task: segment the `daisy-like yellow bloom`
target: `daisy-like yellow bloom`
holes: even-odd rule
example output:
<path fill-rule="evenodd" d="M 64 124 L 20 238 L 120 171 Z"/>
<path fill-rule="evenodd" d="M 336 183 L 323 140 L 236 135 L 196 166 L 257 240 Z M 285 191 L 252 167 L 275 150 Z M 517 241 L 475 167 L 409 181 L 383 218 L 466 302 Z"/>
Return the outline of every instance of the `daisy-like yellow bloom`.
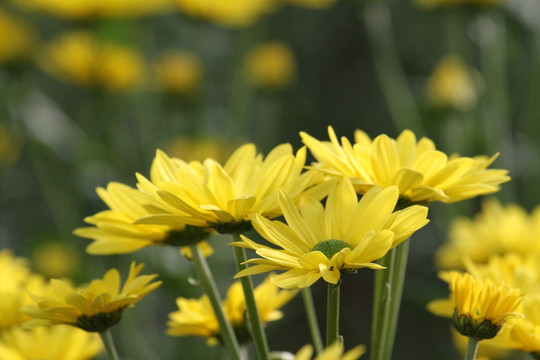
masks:
<path fill-rule="evenodd" d="M 428 203 L 434 201 L 450 203 L 477 196 L 493 193 L 499 190 L 499 185 L 510 180 L 507 170 L 487 169 L 496 158 L 497 154 L 489 158 L 483 156 L 474 158 L 466 157 L 450 157 L 436 149 L 434 143 L 425 137 L 417 141 L 413 131 L 405 130 L 394 140 L 383 134 L 372 140 L 361 130 L 355 131 L 355 143 L 351 144 L 347 138 L 342 137 L 340 143 L 332 127 L 328 127 L 330 142 L 318 140 L 301 131 L 301 137 L 318 162 L 313 167 L 330 175 L 349 177 L 359 193 L 364 193 L 370 188 L 377 185 L 386 187 L 394 185 L 398 186 L 401 197 L 413 203 Z"/>
<path fill-rule="evenodd" d="M 246 70 L 248 78 L 255 86 L 266 89 L 273 90 L 277 90 L 282 89 L 292 84 L 296 75 L 296 60 L 291 48 L 283 42 L 272 42 L 257 46 L 250 51 L 246 60 Z"/>
<path fill-rule="evenodd" d="M 460 110 L 465 110 L 469 109 L 475 105 L 478 99 L 479 89 L 473 78 L 472 73 L 462 59 L 456 56 L 450 55 L 443 58 L 436 66 L 427 84 L 426 89 L 428 100 L 435 106 L 447 108 L 452 108 Z"/>
<path fill-rule="evenodd" d="M 366 350 L 364 346 L 358 346 L 344 353 L 344 345 L 340 342 L 336 342 L 326 348 L 318 355 L 313 360 L 356 360 L 362 356 Z M 312 360 L 313 349 L 311 345 L 306 345 L 301 348 L 295 356 L 294 360 Z"/>
<path fill-rule="evenodd" d="M 115 92 L 131 91 L 139 87 L 144 79 L 145 63 L 141 54 L 135 49 L 126 46 L 97 41 L 89 33 L 82 31 L 74 31 L 59 36 L 46 45 L 37 62 L 45 72 L 57 78 L 83 86 L 103 88 Z"/>
<path fill-rule="evenodd" d="M 157 245 L 187 246 L 207 238 L 209 233 L 200 228 L 188 226 L 181 222 L 171 223 L 172 226 L 137 224 L 132 223 L 139 218 L 150 214 L 145 206 L 158 205 L 149 195 L 123 184 L 113 182 L 108 184 L 107 189 L 98 188 L 97 192 L 100 197 L 108 206 L 109 210 L 102 211 L 92 216 L 85 218 L 85 222 L 95 226 L 79 228 L 74 231 L 75 235 L 95 240 L 86 248 L 88 253 L 96 255 L 115 254 L 134 252 L 148 246 Z M 207 243 L 203 247 L 205 255 L 209 256 L 212 250 Z"/>
<path fill-rule="evenodd" d="M 171 226 L 179 222 L 206 228 L 213 228 L 222 233 L 239 233 L 251 228 L 250 216 L 256 213 L 268 218 L 274 218 L 281 215 L 281 210 L 277 201 L 277 189 L 285 189 L 296 201 L 305 193 L 321 198 L 325 196 L 332 184 L 327 182 L 321 183 L 324 174 L 311 171 L 303 172 L 306 156 L 306 148 L 299 149 L 295 157 L 289 144 L 283 144 L 276 147 L 263 159 L 262 155 L 257 153 L 254 144 L 246 144 L 237 149 L 223 166 L 213 159 L 207 159 L 202 163 L 194 161 L 187 163 L 179 159 L 169 157 L 158 149 L 151 171 L 151 181 L 137 173 L 139 189 L 151 195 L 160 203 L 161 209 L 156 209 L 154 214 L 138 219 L 137 223 L 166 225 Z"/>
<path fill-rule="evenodd" d="M 151 1 L 141 0 L 94 0 L 90 1 L 86 0 L 12 0 L 17 4 L 26 9 L 48 13 L 52 15 L 64 18 L 77 20 L 86 19 L 91 19 L 107 17 L 124 18 L 131 18 L 159 13 L 171 8 L 172 3 L 171 0 L 155 0 Z"/>
<path fill-rule="evenodd" d="M 359 268 L 381 269 L 383 267 L 373 262 L 383 257 L 392 248 L 399 244 L 427 223 L 427 208 L 416 204 L 401 211 L 393 212 L 398 200 L 399 192 L 396 186 L 386 188 L 376 187 L 367 192 L 358 202 L 352 183 L 345 177 L 342 182 L 329 193 L 325 207 L 317 200 L 307 197 L 301 200 L 298 209 L 292 198 L 282 190 L 279 194 L 279 200 L 287 225 L 279 221 L 271 221 L 259 215 L 253 217 L 253 225 L 260 235 L 279 248 L 274 248 L 258 244 L 242 235 L 242 241 L 232 244 L 254 249 L 261 258 L 250 259 L 247 263 L 256 264 L 243 270 L 235 276 L 239 277 L 277 270 L 286 271 L 272 278 L 274 284 L 283 288 L 308 287 L 322 277 L 328 283 L 335 284 L 339 282 L 342 271 L 354 271 Z"/>
<path fill-rule="evenodd" d="M 260 0 L 256 1 L 248 0 L 223 0 L 219 1 L 209 0 L 173 0 L 177 5 L 181 12 L 193 17 L 200 18 L 213 22 L 219 25 L 223 25 L 229 27 L 247 27 L 252 25 L 257 22 L 260 17 L 274 8 L 274 1 L 270 0 Z"/>
<path fill-rule="evenodd" d="M 179 310 L 169 314 L 167 334 L 173 336 L 196 336 L 208 338 L 208 345 L 215 345 L 220 338 L 220 327 L 207 295 L 203 295 L 200 299 L 177 298 L 177 305 Z M 292 299 L 298 291 L 281 290 L 271 283 L 270 276 L 254 290 L 254 294 L 260 318 L 263 324 L 281 319 L 283 314 L 279 309 Z M 228 290 L 227 297 L 222 304 L 225 315 L 231 324 L 240 342 L 246 342 L 249 338 L 249 333 L 245 323 L 246 315 L 246 304 L 242 287 L 240 282 L 235 282 Z"/>
<path fill-rule="evenodd" d="M 7 332 L 3 332 L 0 336 L 0 359 L 13 360 L 89 360 L 94 358 L 102 349 L 101 341 L 97 335 L 88 333 L 82 330 L 65 325 L 60 325 L 53 327 L 43 327 L 30 330 L 24 330 L 20 328 L 15 328 Z"/>
<path fill-rule="evenodd" d="M 513 317 L 524 316 L 517 312 L 523 297 L 519 289 L 515 289 L 503 283 L 497 284 L 490 279 L 480 280 L 467 273 L 460 273 L 453 271 L 444 276 L 449 280 L 451 294 L 449 299 L 434 301 L 428 304 L 428 309 L 435 314 L 442 316 L 451 316 L 453 326 L 460 334 L 480 340 L 494 338 L 505 322 Z"/>
<path fill-rule="evenodd" d="M 29 55 L 35 40 L 35 35 L 33 29 L 28 25 L 22 21 L 15 18 L 1 8 L 0 9 L 0 64 L 11 62 L 23 59 Z"/>
<path fill-rule="evenodd" d="M 0 281 L 0 332 L 11 328 L 16 327 L 29 318 L 19 311 L 20 307 L 31 304 L 32 300 L 28 294 L 29 291 L 39 291 L 43 289 L 44 284 L 44 280 L 41 276 L 34 274 L 30 271 L 27 259 L 14 256 L 10 250 L 2 250 L 0 253 L 0 277 L 3 281 Z"/>
<path fill-rule="evenodd" d="M 203 74 L 203 66 L 201 60 L 197 55 L 190 53 L 171 50 L 161 53 L 154 63 L 154 67 L 155 81 L 158 88 L 168 93 L 181 94 L 187 94 L 195 91 L 201 82 Z"/>
<path fill-rule="evenodd" d="M 513 349 L 517 349 L 540 356 L 540 295 L 537 294 L 533 295 L 526 294 L 523 299 L 522 305 L 524 317 L 512 319 L 503 327 L 503 331 L 501 331 L 502 341 L 506 346 Z"/>
<path fill-rule="evenodd" d="M 51 280 L 48 294 L 42 295 L 31 294 L 36 306 L 30 306 L 20 309 L 26 314 L 34 318 L 23 324 L 24 327 L 30 329 L 40 326 L 63 324 L 74 326 L 89 332 L 103 332 L 113 326 L 120 321 L 123 311 L 132 306 L 161 285 L 161 281 L 152 282 L 158 275 L 144 275 L 138 276 L 144 265 L 142 264 L 136 265 L 134 261 L 130 267 L 129 274 L 123 286 L 120 285 L 121 280 L 118 270 L 113 268 L 106 273 L 102 279 L 95 279 L 88 285 L 75 290 L 65 281 L 55 279 Z"/>
<path fill-rule="evenodd" d="M 453 220 L 450 225 L 448 241 L 438 250 L 435 257 L 437 265 L 442 268 L 450 268 L 463 267 L 463 259 L 468 258 L 477 263 L 485 263 L 494 254 L 503 255 L 509 253 L 515 253 L 524 255 L 540 253 L 540 206 L 536 207 L 530 214 L 521 205 L 513 204 L 503 205 L 495 198 L 486 200 L 482 204 L 482 210 L 474 218 L 460 217 Z"/>

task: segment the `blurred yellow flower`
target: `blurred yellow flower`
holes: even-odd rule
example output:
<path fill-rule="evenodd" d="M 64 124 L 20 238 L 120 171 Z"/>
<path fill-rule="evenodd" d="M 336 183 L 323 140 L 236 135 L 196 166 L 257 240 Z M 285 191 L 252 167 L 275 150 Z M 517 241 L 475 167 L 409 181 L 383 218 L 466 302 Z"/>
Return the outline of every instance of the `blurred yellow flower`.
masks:
<path fill-rule="evenodd" d="M 196 138 L 184 136 L 180 136 L 172 139 L 167 146 L 167 153 L 171 157 L 179 158 L 189 162 L 189 161 L 208 158 L 214 159 L 221 163 L 227 160 L 228 156 L 235 150 L 231 142 L 224 139 L 209 137 Z"/>
<path fill-rule="evenodd" d="M 185 246 L 198 242 L 207 238 L 209 233 L 200 228 L 187 226 L 182 222 L 171 223 L 171 226 L 138 224 L 132 224 L 136 219 L 151 214 L 147 211 L 146 206 L 156 206 L 156 202 L 149 195 L 123 184 L 112 182 L 106 188 L 98 188 L 97 193 L 110 209 L 102 211 L 83 220 L 96 227 L 77 228 L 73 233 L 78 236 L 94 240 L 86 249 L 88 253 L 96 255 L 130 253 L 152 245 L 162 245 Z M 205 244 L 205 255 L 209 256 L 212 250 Z"/>
<path fill-rule="evenodd" d="M 503 328 L 503 339 L 502 339 L 509 348 L 518 349 L 524 352 L 540 355 L 540 295 L 537 294 L 533 295 L 526 294 L 523 300 L 522 305 L 524 317 L 511 319 Z"/>
<path fill-rule="evenodd" d="M 479 89 L 472 76 L 471 72 L 461 58 L 452 55 L 444 58 L 437 64 L 427 84 L 426 89 L 428 100 L 434 105 L 439 107 L 452 108 L 460 110 L 466 110 L 472 108 L 477 102 L 479 93 Z"/>
<path fill-rule="evenodd" d="M 336 342 L 323 350 L 320 354 L 316 356 L 314 360 L 356 360 L 364 354 L 366 350 L 364 346 L 358 346 L 344 353 L 344 345 L 340 342 Z M 294 360 L 312 360 L 313 349 L 311 345 L 306 345 L 301 348 L 295 356 Z"/>
<path fill-rule="evenodd" d="M 31 273 L 27 259 L 13 256 L 11 250 L 5 249 L 0 252 L 0 283 L 0 332 L 20 325 L 23 321 L 28 320 L 28 317 L 21 313 L 18 309 L 22 306 L 28 305 L 33 301 L 28 294 L 29 291 L 40 291 L 43 287 L 44 281 L 41 276 Z"/>
<path fill-rule="evenodd" d="M 63 324 L 74 326 L 89 332 L 103 332 L 113 326 L 120 321 L 123 311 L 132 306 L 161 285 L 161 281 L 152 282 L 158 275 L 144 275 L 138 276 L 144 265 L 142 264 L 136 265 L 134 261 L 130 267 L 129 274 L 123 286 L 120 285 L 120 275 L 117 269 L 112 269 L 107 272 L 102 279 L 95 279 L 88 285 L 75 290 L 69 284 L 62 280 L 52 279 L 47 294 L 30 294 L 37 306 L 28 306 L 21 309 L 21 311 L 34 318 L 22 324 L 24 328 L 31 329 L 39 326 Z"/>
<path fill-rule="evenodd" d="M 235 277 L 257 274 L 281 269 L 285 272 L 272 278 L 274 284 L 283 288 L 308 287 L 322 277 L 327 283 L 336 284 L 340 281 L 341 272 L 353 272 L 359 268 L 382 269 L 375 262 L 421 227 L 428 223 L 426 207 L 415 205 L 394 213 L 399 194 L 396 186 L 384 189 L 380 187 L 372 188 L 358 201 L 352 185 L 346 177 L 342 182 L 329 193 L 325 207 L 317 200 L 310 198 L 303 198 L 297 208 L 292 198 L 280 190 L 279 202 L 288 225 L 278 221 L 271 221 L 259 215 L 254 215 L 253 224 L 258 233 L 278 248 L 261 245 L 242 235 L 243 242 L 237 242 L 232 244 L 254 249 L 261 258 L 249 259 L 247 263 L 256 264 L 239 272 Z"/>
<path fill-rule="evenodd" d="M 158 88 L 166 92 L 184 94 L 193 92 L 199 85 L 202 79 L 203 69 L 200 58 L 194 54 L 172 50 L 163 53 L 158 57 L 154 63 L 155 80 Z"/>
<path fill-rule="evenodd" d="M 463 259 L 468 258 L 477 263 L 485 263 L 493 253 L 503 255 L 507 253 L 530 254 L 540 254 L 540 206 L 534 209 L 530 214 L 523 208 L 516 204 L 502 205 L 496 198 L 485 200 L 482 204 L 482 211 L 473 218 L 459 217 L 452 221 L 449 228 L 449 239 L 437 252 L 435 257 L 437 265 L 442 268 L 463 267 Z"/>
<path fill-rule="evenodd" d="M 214 22 L 218 24 L 233 27 L 245 27 L 253 25 L 263 15 L 273 9 L 274 5 L 274 0 L 222 0 L 218 1 L 212 0 L 173 0 L 177 5 L 181 12 L 193 17 L 200 18 Z"/>
<path fill-rule="evenodd" d="M 169 314 L 167 334 L 171 336 L 198 336 L 208 338 L 208 345 L 215 345 L 220 337 L 220 328 L 207 295 L 203 295 L 200 299 L 177 298 L 177 305 L 179 310 Z M 279 309 L 292 299 L 296 295 L 297 291 L 280 290 L 270 282 L 271 274 L 254 290 L 254 294 L 260 318 L 263 324 L 283 318 L 283 314 Z M 240 342 L 249 341 L 249 333 L 245 323 L 246 305 L 241 283 L 236 281 L 228 290 L 227 297 L 222 304 L 225 315 L 231 324 Z"/>
<path fill-rule="evenodd" d="M 37 271 L 49 278 L 55 278 L 72 277 L 77 270 L 78 270 L 79 258 L 77 251 L 71 246 L 57 241 L 55 242 L 47 242 L 41 245 L 39 245 L 34 249 L 32 257 L 33 263 Z"/>
<path fill-rule="evenodd" d="M 145 71 L 145 64 L 141 54 L 134 49 L 123 46 L 99 42 L 88 33 L 82 30 L 63 34 L 46 45 L 38 61 L 41 68 L 48 74 L 73 83 L 84 86 L 104 88 L 113 91 L 131 91 L 139 87 L 142 83 Z"/>
<path fill-rule="evenodd" d="M 35 41 L 35 34 L 33 30 L 29 25 L 22 21 L 17 19 L 1 8 L 0 9 L 0 64 L 17 61 L 29 56 Z"/>
<path fill-rule="evenodd" d="M 336 0 L 280 0 L 284 3 L 288 3 L 302 6 L 312 8 L 324 9 L 327 8 L 336 2 Z"/>
<path fill-rule="evenodd" d="M 246 69 L 249 80 L 257 87 L 274 90 L 285 88 L 293 83 L 296 75 L 296 64 L 295 57 L 290 47 L 284 43 L 276 41 L 260 45 L 252 49 L 249 53 L 246 60 Z"/>
<path fill-rule="evenodd" d="M 306 157 L 306 148 L 299 149 L 295 157 L 289 144 L 282 144 L 273 149 L 264 160 L 261 154 L 257 154 L 255 146 L 251 144 L 246 144 L 237 149 L 223 166 L 213 159 L 206 159 L 203 163 L 195 162 L 187 163 L 179 159 L 169 157 L 158 149 L 151 171 L 151 181 L 138 173 L 138 187 L 155 198 L 161 205 L 159 210 L 155 209 L 154 214 L 139 218 L 135 223 L 171 225 L 179 222 L 201 227 L 216 229 L 219 233 L 239 233 L 251 228 L 250 215 L 257 214 L 270 218 L 278 217 L 281 213 L 277 199 L 277 190 L 283 188 L 297 201 L 305 191 L 321 199 L 326 194 L 331 184 L 321 183 L 323 178 L 319 172 L 302 172 Z"/>
<path fill-rule="evenodd" d="M 71 19 L 91 19 L 103 17 L 110 17 L 129 18 L 153 14 L 167 10 L 172 7 L 172 0 L 154 0 L 150 1 L 142 0 L 94 0 L 90 1 L 86 0 L 12 0 L 17 4 L 24 8 L 36 11 L 46 12 L 55 16 Z"/>
<path fill-rule="evenodd" d="M 450 157 L 436 149 L 434 143 L 427 138 L 421 138 L 418 142 L 413 131 L 405 130 L 394 140 L 383 134 L 372 140 L 361 130 L 355 131 L 355 143 L 351 144 L 347 138 L 342 137 L 340 143 L 332 127 L 328 127 L 330 142 L 318 140 L 301 131 L 301 137 L 318 162 L 313 167 L 330 175 L 349 177 L 359 193 L 364 193 L 370 188 L 377 185 L 385 187 L 395 185 L 399 187 L 400 195 L 411 203 L 428 203 L 434 201 L 450 203 L 477 196 L 493 193 L 499 190 L 499 185 L 510 180 L 507 170 L 486 169 L 496 159 L 497 154 L 489 158 L 483 156 L 474 158 L 466 157 Z"/>
<path fill-rule="evenodd" d="M 453 318 L 452 325 L 460 334 L 481 340 L 495 337 L 505 322 L 514 317 L 524 316 L 517 312 L 522 300 L 523 296 L 519 289 L 515 289 L 504 283 L 495 283 L 489 279 L 480 280 L 467 273 L 460 273 L 453 271 L 443 276 L 448 281 L 451 293 L 449 299 L 436 300 L 429 303 L 427 308 L 434 314 Z"/>
<path fill-rule="evenodd" d="M 7 332 L 3 332 L 0 336 L 0 359 L 11 360 L 89 360 L 94 358 L 102 349 L 101 341 L 97 335 L 88 333 L 82 330 L 65 325 L 61 325 L 44 329 L 44 327 L 30 330 L 24 330 L 19 328 L 15 328 Z"/>

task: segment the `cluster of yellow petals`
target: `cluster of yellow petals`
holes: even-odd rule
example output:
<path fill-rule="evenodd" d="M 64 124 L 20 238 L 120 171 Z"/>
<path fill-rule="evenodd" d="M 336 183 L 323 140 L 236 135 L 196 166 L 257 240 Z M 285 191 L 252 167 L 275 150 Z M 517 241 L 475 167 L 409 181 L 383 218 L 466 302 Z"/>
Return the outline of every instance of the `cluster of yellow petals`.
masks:
<path fill-rule="evenodd" d="M 102 88 L 117 92 L 131 91 L 142 84 L 145 74 L 145 62 L 141 54 L 135 49 L 125 46 L 96 40 L 90 33 L 81 30 L 64 33 L 45 45 L 38 59 L 39 66 L 49 74 L 69 82 L 84 86 Z"/>
<path fill-rule="evenodd" d="M 417 141 L 413 132 L 405 130 L 394 140 L 384 134 L 376 137 L 373 141 L 361 130 L 355 131 L 355 143 L 351 144 L 347 138 L 342 137 L 340 143 L 333 129 L 329 126 L 328 130 L 330 141 L 320 141 L 304 132 L 301 133 L 302 139 L 318 161 L 313 168 L 332 175 L 349 177 L 359 193 L 364 193 L 373 186 L 398 186 L 400 194 L 414 203 L 428 203 L 434 201 L 451 203 L 481 195 L 493 193 L 499 190 L 499 185 L 510 180 L 507 170 L 487 169 L 498 156 L 486 157 L 449 157 L 442 152 L 437 150 L 433 142 L 425 137 Z"/>
<path fill-rule="evenodd" d="M 67 282 L 52 278 L 47 294 L 30 294 L 36 305 L 24 307 L 21 311 L 34 318 L 23 325 L 27 328 L 33 328 L 44 325 L 66 324 L 78 327 L 82 317 L 89 318 L 111 314 L 116 312 L 120 315 L 123 310 L 132 306 L 161 285 L 161 281 L 152 282 L 158 275 L 144 275 L 138 276 L 144 265 L 142 264 L 137 265 L 133 261 L 128 276 L 122 287 L 119 271 L 113 268 L 106 273 L 102 279 L 95 279 L 88 285 L 75 290 Z"/>
<path fill-rule="evenodd" d="M 207 338 L 209 344 L 215 344 L 220 335 L 219 324 L 207 295 L 203 295 L 200 299 L 177 298 L 177 305 L 179 310 L 169 314 L 167 334 L 173 336 L 198 336 Z M 254 294 L 260 318 L 263 323 L 279 320 L 283 315 L 280 309 L 296 295 L 297 291 L 281 290 L 271 283 L 270 279 L 272 275 L 269 275 L 261 284 L 254 289 Z M 245 323 L 246 304 L 241 282 L 234 282 L 227 292 L 227 296 L 222 305 L 225 316 L 239 334 Z"/>
<path fill-rule="evenodd" d="M 359 268 L 379 269 L 382 267 L 374 262 L 385 255 L 389 250 L 403 241 L 428 222 L 426 207 L 415 205 L 394 213 L 400 191 L 395 186 L 386 188 L 376 187 L 371 189 L 358 201 L 352 185 L 348 179 L 344 178 L 337 187 L 333 188 L 328 196 L 325 208 L 319 201 L 305 196 L 297 207 L 293 199 L 284 191 L 279 192 L 279 203 L 287 224 L 277 221 L 271 221 L 259 215 L 255 215 L 252 219 L 254 227 L 261 236 L 278 247 L 274 248 L 259 244 L 242 235 L 242 241 L 232 244 L 254 249 L 261 258 L 250 259 L 246 262 L 254 265 L 238 273 L 236 277 L 256 274 L 276 270 L 286 271 L 272 278 L 274 284 L 283 288 L 303 288 L 309 286 L 322 277 L 329 283 L 338 284 L 342 271 L 353 271 Z"/>

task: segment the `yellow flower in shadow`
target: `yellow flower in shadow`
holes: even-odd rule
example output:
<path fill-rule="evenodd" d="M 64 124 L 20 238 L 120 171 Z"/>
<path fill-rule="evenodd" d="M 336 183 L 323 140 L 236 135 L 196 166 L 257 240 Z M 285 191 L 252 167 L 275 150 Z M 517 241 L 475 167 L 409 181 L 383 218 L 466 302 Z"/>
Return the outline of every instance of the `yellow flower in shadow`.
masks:
<path fill-rule="evenodd" d="M 154 63 L 154 69 L 155 81 L 158 88 L 164 92 L 180 94 L 186 94 L 194 92 L 201 82 L 203 74 L 203 67 L 200 58 L 194 54 L 190 53 L 171 50 L 160 54 Z"/>
<path fill-rule="evenodd" d="M 200 299 L 177 298 L 177 305 L 179 310 L 169 314 L 167 334 L 171 336 L 196 336 L 208 338 L 208 345 L 216 345 L 220 337 L 220 328 L 207 295 L 203 295 Z M 281 319 L 284 315 L 279 309 L 292 299 L 298 291 L 281 290 L 272 284 L 270 279 L 272 274 L 253 290 L 260 318 L 264 324 Z M 240 342 L 245 342 L 249 340 L 250 336 L 245 324 L 246 314 L 246 305 L 241 282 L 235 282 L 228 290 L 226 299 L 222 303 L 224 314 L 231 324 Z"/>
<path fill-rule="evenodd" d="M 2 64 L 19 61 L 29 56 L 32 50 L 32 47 L 35 41 L 35 34 L 33 29 L 28 24 L 12 16 L 6 11 L 0 8 L 0 64 Z"/>
<path fill-rule="evenodd" d="M 313 360 L 356 360 L 364 354 L 366 350 L 364 346 L 358 346 L 344 353 L 344 345 L 340 342 L 336 342 L 326 348 L 319 354 Z M 294 358 L 294 360 L 312 360 L 313 349 L 311 345 L 306 345 L 300 349 Z"/>
<path fill-rule="evenodd" d="M 372 140 L 361 130 L 355 131 L 355 143 L 351 144 L 347 138 L 342 137 L 340 143 L 332 127 L 328 127 L 330 141 L 320 141 L 302 131 L 301 138 L 317 160 L 313 168 L 331 175 L 349 177 L 354 185 L 358 193 L 362 194 L 374 186 L 398 186 L 401 197 L 412 203 L 428 203 L 434 201 L 451 203 L 481 195 L 493 193 L 499 190 L 499 185 L 510 180 L 507 170 L 487 169 L 496 158 L 497 154 L 489 158 L 482 156 L 473 158 L 467 157 L 449 157 L 441 151 L 436 150 L 434 143 L 426 137 L 417 141 L 414 132 L 405 129 L 395 140 L 383 134 Z"/>
<path fill-rule="evenodd" d="M 261 236 L 277 247 L 269 247 L 255 242 L 242 235 L 242 242 L 236 242 L 232 245 L 254 249 L 261 258 L 250 259 L 246 262 L 254 265 L 238 273 L 235 277 L 239 277 L 277 270 L 286 271 L 272 278 L 274 284 L 283 288 L 302 288 L 310 286 L 322 277 L 327 283 L 336 284 L 340 281 L 341 272 L 353 272 L 360 268 L 382 269 L 375 262 L 421 227 L 428 223 L 426 207 L 415 205 L 394 213 L 399 193 L 397 187 L 380 188 L 376 187 L 367 192 L 359 201 L 350 181 L 345 179 L 329 193 L 325 207 L 318 201 L 312 198 L 303 198 L 297 208 L 292 198 L 281 190 L 279 196 L 279 201 L 287 224 L 277 221 L 271 221 L 259 215 L 254 216 L 253 225 Z"/>
<path fill-rule="evenodd" d="M 76 289 L 72 288 L 66 281 L 51 279 L 48 294 L 30 294 L 37 306 L 28 306 L 21 309 L 21 311 L 34 318 L 23 324 L 24 328 L 30 329 L 40 326 L 63 324 L 74 326 L 89 332 L 103 332 L 113 326 L 120 321 L 123 311 L 132 306 L 161 285 L 161 281 L 152 282 L 158 275 L 144 275 L 138 276 L 144 265 L 142 264 L 137 265 L 133 261 L 128 276 L 122 287 L 120 281 L 120 275 L 117 269 L 112 269 L 107 272 L 102 279 L 95 279 L 89 285 Z"/>
<path fill-rule="evenodd" d="M 290 85 L 294 82 L 296 75 L 296 63 L 294 55 L 290 47 L 284 43 L 280 42 L 272 42 L 270 43 L 262 44 L 254 48 L 248 53 L 245 66 L 248 78 L 256 87 L 272 90 L 280 90 Z"/>

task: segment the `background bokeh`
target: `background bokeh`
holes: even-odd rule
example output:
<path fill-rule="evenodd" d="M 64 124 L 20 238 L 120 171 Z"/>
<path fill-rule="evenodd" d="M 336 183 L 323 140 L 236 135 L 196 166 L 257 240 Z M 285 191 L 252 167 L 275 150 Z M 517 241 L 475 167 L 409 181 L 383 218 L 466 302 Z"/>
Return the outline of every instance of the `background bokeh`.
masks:
<path fill-rule="evenodd" d="M 13 0 L 0 3 L 0 248 L 11 248 L 16 255 L 31 258 L 34 269 L 50 277 L 69 277 L 78 282 L 90 281 L 114 265 L 125 273 L 133 259 L 147 263 L 145 273 L 158 272 L 165 285 L 125 314 L 123 321 L 112 330 L 124 359 L 223 359 L 226 354 L 218 347 L 206 347 L 204 339 L 167 337 L 164 332 L 168 312 L 175 311 L 175 297 L 200 297 L 200 289 L 192 283 L 193 269 L 174 247 L 149 248 L 123 256 L 90 256 L 83 251 L 88 241 L 71 235 L 74 229 L 83 225 L 83 218 L 106 208 L 94 191 L 112 180 L 134 185 L 136 171 L 147 175 L 157 147 L 186 160 L 210 157 L 223 160 L 240 144 L 253 141 L 264 154 L 283 141 L 301 147 L 299 131 L 305 131 L 319 139 L 327 139 L 327 125 L 332 125 L 338 135 L 352 139 L 354 129 L 362 129 L 373 137 L 385 133 L 394 138 L 405 128 L 432 139 L 441 150 L 466 156 L 501 154 L 493 167 L 509 169 L 512 179 L 496 196 L 504 203 L 515 202 L 530 210 L 540 202 L 538 183 L 540 168 L 540 3 L 536 0 L 481 1 L 433 0 L 413 1 L 229 0 L 218 6 L 210 1 L 186 0 L 135 1 L 65 1 Z M 446 239 L 449 221 L 457 215 L 472 216 L 480 207 L 480 198 L 457 204 L 429 206 L 431 223 L 412 239 L 404 299 L 394 354 L 395 359 L 454 359 L 460 357 L 452 344 L 448 320 L 433 316 L 424 309 L 427 301 L 447 295 L 446 285 L 437 279 L 432 255 Z M 369 343 L 373 272 L 364 270 L 344 278 L 342 300 L 342 331 L 347 347 Z M 284 307 L 285 319 L 267 326 L 271 349 L 295 352 L 310 340 L 300 296 Z M 209 259 L 224 292 L 234 272 L 226 238 L 214 237 L 215 255 Z M 322 325 L 326 298 L 325 284 L 316 284 L 313 290 Z"/>

